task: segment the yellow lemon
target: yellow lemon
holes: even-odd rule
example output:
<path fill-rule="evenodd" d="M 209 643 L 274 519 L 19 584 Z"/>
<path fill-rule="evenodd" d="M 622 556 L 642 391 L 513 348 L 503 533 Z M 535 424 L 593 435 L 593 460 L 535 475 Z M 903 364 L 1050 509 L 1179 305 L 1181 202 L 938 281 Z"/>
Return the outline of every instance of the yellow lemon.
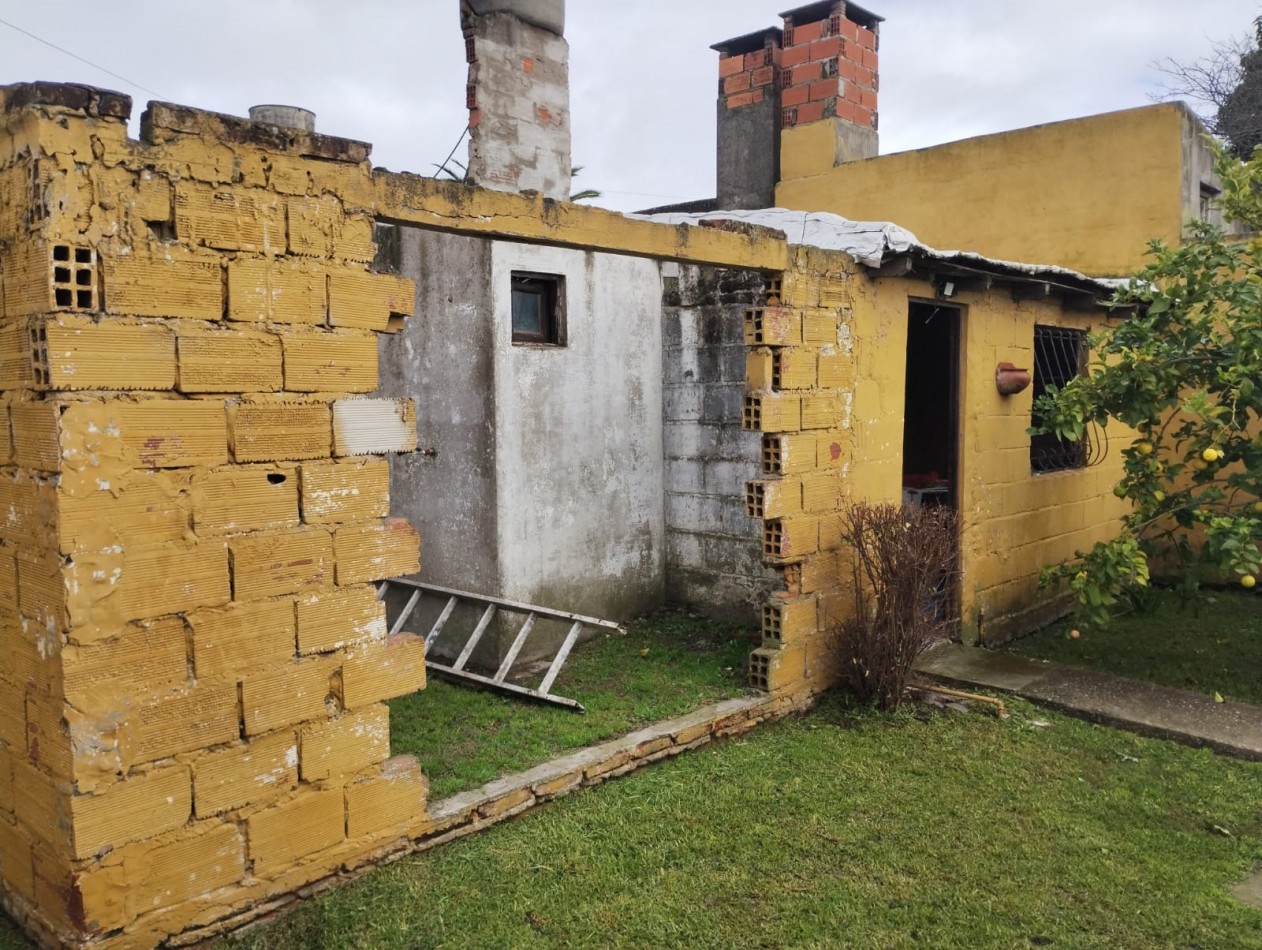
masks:
<path fill-rule="evenodd" d="M 1258 514 L 1262 514 L 1262 500 L 1257 502 L 1253 503 L 1252 508 L 1253 513 Z"/>
<path fill-rule="evenodd" d="M 1250 574 L 1246 574 L 1240 578 L 1240 585 L 1246 589 L 1251 589 L 1255 587 L 1256 583 L 1256 578 Z"/>
<path fill-rule="evenodd" d="M 1164 491 L 1156 490 L 1153 495 L 1155 501 L 1159 503 L 1163 502 L 1166 497 L 1166 493 Z"/>
<path fill-rule="evenodd" d="M 1202 459 L 1198 458 L 1193 461 L 1192 466 L 1196 471 L 1204 471 L 1208 469 L 1208 464 Z"/>
<path fill-rule="evenodd" d="M 1205 449 L 1201 454 L 1201 458 L 1207 463 L 1213 463 L 1221 458 L 1221 451 L 1211 447 Z"/>
<path fill-rule="evenodd" d="M 1154 446 L 1150 441 L 1145 440 L 1137 443 L 1135 447 L 1138 453 L 1143 456 L 1147 456 L 1152 454 L 1154 450 Z"/>

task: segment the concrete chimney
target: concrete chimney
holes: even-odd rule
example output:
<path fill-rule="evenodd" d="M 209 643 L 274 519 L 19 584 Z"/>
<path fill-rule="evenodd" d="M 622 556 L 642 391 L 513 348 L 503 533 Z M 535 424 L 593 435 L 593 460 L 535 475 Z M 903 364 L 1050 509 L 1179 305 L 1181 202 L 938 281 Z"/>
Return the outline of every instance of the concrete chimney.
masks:
<path fill-rule="evenodd" d="M 569 198 L 572 172 L 567 43 L 564 38 L 564 0 L 461 0 L 461 17 L 469 69 L 467 91 L 470 133 L 468 176 L 483 187 L 515 192 L 534 191 L 561 201 Z"/>
<path fill-rule="evenodd" d="M 717 127 L 717 205 L 720 210 L 732 210 L 768 208 L 775 206 L 775 190 L 780 177 L 780 123 L 781 119 L 780 76 L 782 31 L 777 27 L 722 42 L 711 47 L 720 53 L 720 69 Z"/>

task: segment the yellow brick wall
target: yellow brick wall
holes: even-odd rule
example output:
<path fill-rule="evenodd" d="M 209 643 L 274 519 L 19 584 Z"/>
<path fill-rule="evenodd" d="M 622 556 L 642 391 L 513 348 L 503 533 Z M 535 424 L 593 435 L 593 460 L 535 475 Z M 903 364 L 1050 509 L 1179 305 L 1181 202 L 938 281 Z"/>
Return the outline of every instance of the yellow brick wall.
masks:
<path fill-rule="evenodd" d="M 764 560 L 783 574 L 783 589 L 763 608 L 763 646 L 751 656 L 751 682 L 774 692 L 797 693 L 830 685 L 833 671 L 828 634 L 852 607 L 839 513 L 849 501 L 900 503 L 909 302 L 935 299 L 929 282 L 906 278 L 875 279 L 843 254 L 798 247 L 766 306 L 746 313 L 749 372 L 744 427 L 763 433 L 762 477 L 746 485 L 746 515 L 762 520 Z M 1038 571 L 1110 535 L 1124 507 L 1110 492 L 1120 474 L 1120 453 L 1111 453 L 1101 464 L 1063 472 L 1033 474 L 1029 466 L 1031 389 L 1013 397 L 1000 397 L 994 383 L 995 365 L 1003 360 L 1031 367 L 1035 324 L 1096 329 L 1104 315 L 1066 311 L 1057 297 L 1016 302 L 1006 287 L 962 294 L 951 301 L 961 309 L 960 423 L 959 448 L 961 634 L 965 640 L 994 642 L 1027 630 L 1057 608 L 1053 597 L 1038 588 Z M 1114 427 L 1108 436 L 1125 441 L 1129 434 Z"/>
<path fill-rule="evenodd" d="M 387 453 L 415 446 L 415 407 L 370 397 L 377 384 L 377 337 L 412 311 L 411 282 L 370 272 L 372 223 L 359 197 L 372 192 L 366 148 L 339 140 L 270 135 L 249 124 L 166 106 L 146 115 L 144 141 L 127 140 L 123 98 L 79 87 L 0 88 L 0 404 L 6 437 L 0 447 L 0 889 L 9 908 L 63 942 L 138 947 L 321 877 L 425 821 L 426 782 L 415 763 L 390 760 L 387 699 L 424 687 L 424 643 L 407 635 L 389 638 L 373 581 L 418 569 L 418 537 L 407 523 L 390 519 Z M 387 419 L 366 440 L 335 429 L 365 418 Z"/>

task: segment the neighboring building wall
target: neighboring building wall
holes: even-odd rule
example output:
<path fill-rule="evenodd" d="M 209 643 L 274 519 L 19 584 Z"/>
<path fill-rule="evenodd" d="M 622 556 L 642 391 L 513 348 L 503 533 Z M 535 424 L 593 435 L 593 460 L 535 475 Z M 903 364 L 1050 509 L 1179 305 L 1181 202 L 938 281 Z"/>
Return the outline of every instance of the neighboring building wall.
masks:
<path fill-rule="evenodd" d="M 661 283 L 658 262 L 640 258 L 496 241 L 492 250 L 492 310 L 489 315 L 495 354 L 498 560 L 503 597 L 623 621 L 661 604 L 663 595 L 664 535 L 661 350 Z M 562 347 L 511 344 L 511 272 L 549 273 L 565 277 L 567 340 Z"/>
<path fill-rule="evenodd" d="M 368 146 L 157 103 L 144 115 L 142 142 L 126 139 L 130 99 L 85 87 L 38 84 L 0 88 L 1 381 L 12 446 L 0 443 L 0 569 L 0 901 L 32 934 L 70 946 L 142 948 L 274 899 L 368 857 L 406 832 L 428 829 L 425 781 L 414 759 L 389 759 L 388 698 L 424 687 L 423 642 L 408 635 L 389 638 L 372 581 L 417 568 L 417 536 L 406 522 L 387 519 L 386 453 L 415 447 L 414 415 L 405 402 L 369 398 L 377 377 L 377 335 L 412 308 L 411 283 L 366 271 L 372 256 Z"/>
<path fill-rule="evenodd" d="M 1141 267 L 1151 238 L 1177 242 L 1188 217 L 1194 214 L 1193 193 L 1199 201 L 1200 179 L 1190 172 L 1184 155 L 1203 151 L 1195 133 L 1200 128 L 1185 105 L 1172 103 L 1044 125 L 831 167 L 830 142 L 784 138 L 779 206 L 808 211 L 830 211 L 855 220 L 892 221 L 910 230 L 928 246 L 974 251 L 998 259 L 1056 264 L 1094 276 L 1126 276 Z"/>
<path fill-rule="evenodd" d="M 668 601 L 700 607 L 712 616 L 743 623 L 757 623 L 762 604 L 779 579 L 763 564 L 759 524 L 745 517 L 744 485 L 759 472 L 761 441 L 757 434 L 742 430 L 742 411 L 746 387 L 746 352 L 743 329 L 743 311 L 766 298 L 766 277 L 758 273 L 683 266 L 666 280 L 666 305 L 663 310 L 666 525 L 666 594 Z"/>

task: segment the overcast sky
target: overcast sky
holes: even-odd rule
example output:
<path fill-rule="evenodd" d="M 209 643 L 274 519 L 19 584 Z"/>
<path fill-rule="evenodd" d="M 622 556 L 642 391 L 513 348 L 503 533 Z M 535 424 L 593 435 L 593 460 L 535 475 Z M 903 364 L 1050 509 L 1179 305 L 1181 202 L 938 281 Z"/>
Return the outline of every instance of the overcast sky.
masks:
<path fill-rule="evenodd" d="M 376 165 L 428 174 L 446 156 L 465 126 L 464 89 L 466 73 L 456 0 L 10 0 L 0 0 L 0 18 L 158 93 L 154 96 L 0 24 L 0 83 L 32 80 L 79 81 L 118 89 L 136 98 L 134 124 L 148 99 L 157 98 L 244 116 L 250 104 L 275 102 L 300 105 L 316 111 L 319 131 L 371 141 Z M 1262 9 L 1260 0 L 865 0 L 863 6 L 886 17 L 881 34 L 881 152 L 902 151 L 980 134 L 1146 104 L 1160 78 L 1149 65 L 1162 55 L 1190 61 L 1207 52 L 1211 41 L 1246 32 Z M 585 166 L 578 184 L 604 190 L 603 205 L 624 210 L 713 194 L 717 55 L 707 47 L 718 41 L 773 25 L 791 0 L 568 0 L 575 163 Z"/>

